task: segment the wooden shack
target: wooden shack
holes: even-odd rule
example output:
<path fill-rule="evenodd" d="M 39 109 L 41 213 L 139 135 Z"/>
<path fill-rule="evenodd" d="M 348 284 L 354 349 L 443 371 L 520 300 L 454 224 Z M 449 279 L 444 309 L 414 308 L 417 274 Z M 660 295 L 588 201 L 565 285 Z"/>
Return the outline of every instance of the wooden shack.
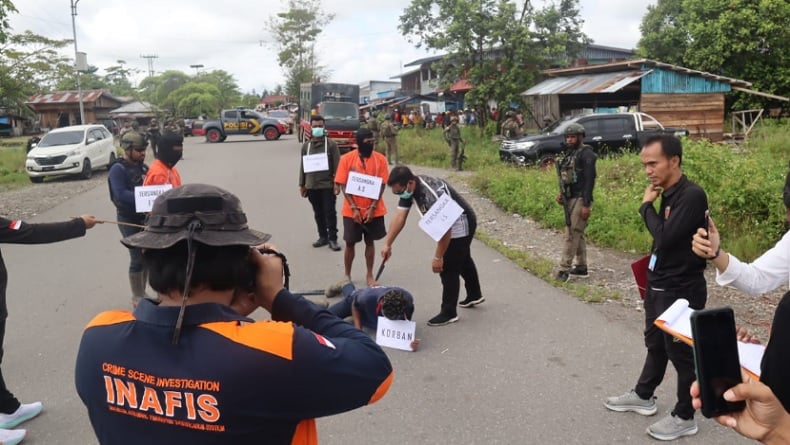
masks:
<path fill-rule="evenodd" d="M 40 125 L 42 129 L 49 129 L 81 124 L 80 117 L 79 95 L 77 91 L 60 91 L 51 93 L 35 94 L 29 98 L 26 104 L 41 116 Z M 86 123 L 98 123 L 111 118 L 109 112 L 121 106 L 123 102 L 110 94 L 109 90 L 98 89 L 96 90 L 82 90 L 82 100 Z"/>
<path fill-rule="evenodd" d="M 521 94 L 532 100 L 532 113 L 540 119 L 549 115 L 552 119 L 589 112 L 641 111 L 651 115 L 667 127 L 686 127 L 693 137 L 706 138 L 717 142 L 723 138 L 725 117 L 725 95 L 735 89 L 750 92 L 751 83 L 647 59 L 637 59 L 612 63 L 542 71 L 546 79 Z"/>

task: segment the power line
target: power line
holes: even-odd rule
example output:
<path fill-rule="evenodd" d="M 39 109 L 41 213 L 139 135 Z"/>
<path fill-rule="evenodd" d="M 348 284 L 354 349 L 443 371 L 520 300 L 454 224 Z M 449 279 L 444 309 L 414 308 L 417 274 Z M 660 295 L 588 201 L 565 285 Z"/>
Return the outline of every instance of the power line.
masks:
<path fill-rule="evenodd" d="M 154 74 L 154 66 L 153 68 L 154 59 L 158 59 L 158 55 L 150 54 L 148 55 L 140 55 L 141 58 L 147 59 L 148 69 L 148 76 L 153 78 Z"/>

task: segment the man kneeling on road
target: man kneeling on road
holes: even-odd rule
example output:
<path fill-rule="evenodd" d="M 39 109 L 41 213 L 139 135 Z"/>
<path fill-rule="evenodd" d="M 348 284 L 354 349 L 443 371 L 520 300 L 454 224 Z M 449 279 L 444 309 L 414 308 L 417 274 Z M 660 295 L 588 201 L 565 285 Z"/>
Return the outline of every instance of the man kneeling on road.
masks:
<path fill-rule="evenodd" d="M 355 289 L 353 283 L 348 282 L 338 291 L 335 287 L 330 287 L 326 296 L 330 298 L 342 294 L 343 300 L 331 306 L 328 310 L 341 318 L 352 317 L 352 323 L 359 329 L 366 328 L 376 330 L 378 323 L 378 317 L 382 316 L 390 320 L 412 320 L 414 309 L 413 297 L 407 290 L 398 287 L 378 286 L 359 289 Z M 420 339 L 416 339 L 410 343 L 412 350 L 416 351 L 420 343 Z"/>

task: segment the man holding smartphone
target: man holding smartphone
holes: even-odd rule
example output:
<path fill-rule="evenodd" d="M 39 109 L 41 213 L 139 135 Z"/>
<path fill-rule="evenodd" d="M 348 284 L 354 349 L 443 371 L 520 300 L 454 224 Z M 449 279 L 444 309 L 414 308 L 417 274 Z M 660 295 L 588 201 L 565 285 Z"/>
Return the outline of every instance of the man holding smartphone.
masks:
<path fill-rule="evenodd" d="M 703 223 L 708 205 L 706 194 L 702 188 L 688 179 L 681 170 L 682 148 L 680 140 L 670 134 L 650 137 L 639 155 L 650 183 L 646 188 L 639 211 L 653 240 L 647 275 L 647 287 L 644 300 L 645 316 L 645 341 L 647 353 L 641 374 L 634 389 L 620 396 L 607 398 L 605 405 L 610 410 L 621 412 L 633 411 L 646 416 L 654 415 L 657 411 L 654 392 L 663 379 L 669 360 L 677 371 L 677 402 L 669 415 L 649 426 L 646 431 L 652 437 L 661 440 L 671 440 L 698 433 L 689 388 L 695 378 L 694 361 L 691 347 L 675 339 L 655 326 L 655 319 L 678 299 L 687 299 L 692 309 L 704 309 L 707 297 L 705 274 L 706 261 L 691 252 L 690 243 L 697 228 Z M 661 195 L 659 210 L 654 207 L 654 202 Z"/>

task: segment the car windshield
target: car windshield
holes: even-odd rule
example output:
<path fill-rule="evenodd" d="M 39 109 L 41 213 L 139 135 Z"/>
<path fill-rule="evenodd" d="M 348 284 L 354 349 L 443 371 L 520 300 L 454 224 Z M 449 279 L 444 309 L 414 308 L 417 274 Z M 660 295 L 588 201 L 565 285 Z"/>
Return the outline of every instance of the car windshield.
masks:
<path fill-rule="evenodd" d="M 354 120 L 359 119 L 358 115 L 357 106 L 352 103 L 326 103 L 322 105 L 321 114 L 325 119 Z"/>
<path fill-rule="evenodd" d="M 45 147 L 77 144 L 82 142 L 84 137 L 84 131 L 80 130 L 76 130 L 74 131 L 54 132 L 46 134 L 39 143 L 37 147 Z"/>

